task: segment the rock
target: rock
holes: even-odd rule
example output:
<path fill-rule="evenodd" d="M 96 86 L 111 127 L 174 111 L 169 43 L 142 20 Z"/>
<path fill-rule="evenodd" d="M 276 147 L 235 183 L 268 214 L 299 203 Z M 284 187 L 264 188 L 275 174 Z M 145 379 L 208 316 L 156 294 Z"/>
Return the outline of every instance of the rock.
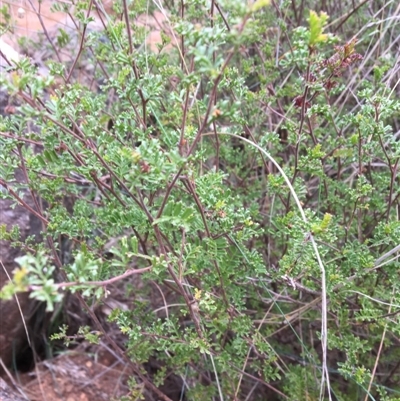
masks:
<path fill-rule="evenodd" d="M 6 65 L 7 65 L 7 62 L 17 62 L 20 60 L 20 56 L 18 52 L 14 49 L 14 47 L 6 43 L 0 38 L 0 47 L 1 51 L 0 58 L 0 68 L 1 68 Z M 3 58 L 3 54 L 4 55 L 6 59 Z"/>
<path fill-rule="evenodd" d="M 26 401 L 27 399 L 22 397 L 16 392 L 12 390 L 4 380 L 0 378 L 0 400 L 3 401 Z"/>
<path fill-rule="evenodd" d="M 30 299 L 28 293 L 21 293 L 9 301 L 0 300 L 0 355 L 5 365 L 10 366 L 27 348 L 29 343 L 28 338 L 29 329 L 37 309 L 38 303 Z M 36 236 L 36 240 L 40 241 L 41 221 L 23 207 L 19 205 L 13 208 L 14 201 L 7 199 L 0 199 L 0 225 L 5 225 L 8 232 L 14 226 L 18 226 L 20 231 L 20 238 L 23 242 L 28 236 L 32 235 Z M 13 270 L 18 266 L 14 259 L 23 255 L 23 250 L 12 247 L 9 241 L 4 240 L 0 240 L 0 289 L 7 283 L 13 275 Z M 24 200 L 32 207 L 34 207 L 33 199 L 25 193 Z"/>

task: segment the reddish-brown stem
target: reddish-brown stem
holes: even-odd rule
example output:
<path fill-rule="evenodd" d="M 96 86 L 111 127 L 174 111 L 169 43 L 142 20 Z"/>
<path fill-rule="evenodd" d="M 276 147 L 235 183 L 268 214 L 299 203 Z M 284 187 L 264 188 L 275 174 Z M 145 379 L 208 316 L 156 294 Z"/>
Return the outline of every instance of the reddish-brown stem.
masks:
<path fill-rule="evenodd" d="M 83 46 L 85 38 L 86 28 L 87 30 L 87 24 L 84 24 L 78 51 L 76 56 L 74 60 L 69 73 L 65 81 L 67 83 L 69 83 L 69 81 L 75 68 L 81 54 L 83 50 Z M 90 0 L 87 11 L 86 18 L 87 19 L 89 18 L 93 3 L 93 2 L 94 1 Z"/>
<path fill-rule="evenodd" d="M 140 274 L 151 270 L 152 266 L 138 269 L 129 269 L 121 275 L 115 276 L 110 279 L 102 281 L 88 281 L 81 283 L 77 281 L 71 282 L 66 282 L 58 283 L 54 285 L 57 289 L 62 289 L 71 287 L 86 286 L 106 287 L 106 286 L 125 279 L 126 278 L 136 274 Z M 40 290 L 43 286 L 30 285 L 28 289 L 32 291 L 36 290 Z"/>

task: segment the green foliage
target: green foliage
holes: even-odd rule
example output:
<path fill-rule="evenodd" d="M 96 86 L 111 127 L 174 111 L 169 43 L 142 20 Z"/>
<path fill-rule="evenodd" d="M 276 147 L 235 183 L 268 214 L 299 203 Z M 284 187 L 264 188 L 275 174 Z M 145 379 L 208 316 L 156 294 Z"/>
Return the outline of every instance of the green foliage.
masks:
<path fill-rule="evenodd" d="M 270 0 L 256 0 L 252 6 L 251 5 L 251 10 L 252 12 L 256 12 L 262 8 L 268 6 L 270 4 Z"/>
<path fill-rule="evenodd" d="M 84 339 L 92 344 L 98 344 L 100 341 L 100 337 L 99 333 L 91 331 L 91 328 L 87 326 L 80 327 L 76 335 L 72 336 L 67 335 L 68 325 L 64 325 L 59 328 L 59 332 L 55 333 L 50 336 L 50 340 L 54 341 L 57 340 L 62 340 L 65 346 L 68 347 L 72 344 L 78 340 Z"/>
<path fill-rule="evenodd" d="M 333 1 L 329 26 L 326 12 L 304 12 L 313 2 L 274 2 L 259 0 L 249 6 L 239 0 L 214 3 L 194 0 L 168 10 L 162 39 L 153 53 L 146 42 L 147 28 L 135 27 L 134 18 L 146 10 L 146 2 L 127 4 L 129 17 L 125 20 L 123 5 L 116 1 L 104 32 L 86 32 L 81 59 L 92 67 L 90 79 L 81 79 L 77 65 L 50 60 L 48 78 L 40 77 L 29 59 L 22 59 L 1 83 L 21 102 L 16 114 L 0 118 L 0 175 L 18 194 L 30 189 L 47 204 L 41 212 L 49 245 L 39 247 L 28 241 L 31 254 L 21 258 L 12 283 L 2 288 L 1 294 L 6 298 L 19 291 L 31 291 L 31 296 L 46 302 L 50 311 L 66 291 L 78 292 L 88 304 L 106 302 L 109 292 L 116 292 L 128 307 L 112 310 L 109 317 L 125 337 L 125 353 L 136 364 L 143 366 L 155 358 L 160 368 L 151 374 L 142 369 L 141 373 L 159 387 L 172 373 L 182 378 L 187 399 L 263 400 L 268 399 L 306 400 L 336 399 L 340 400 L 397 399 L 400 389 L 398 338 L 400 330 L 397 313 L 400 303 L 399 280 L 399 147 L 398 132 L 400 105 L 395 78 L 396 65 L 386 35 L 377 34 L 363 7 L 338 15 Z M 87 328 L 70 338 L 64 326 L 53 339 L 98 341 L 97 332 Z M 56 43 L 59 49 L 68 49 L 76 33 L 59 30 Z M 0 238 L 21 246 L 18 229 L 1 227 Z M 132 399 L 140 399 L 144 393 L 142 381 L 132 376 Z M 80 3 L 75 13 L 76 23 L 89 24 L 85 3 Z M 24 168 L 29 182 L 12 184 L 13 170 Z M 390 28 L 391 18 L 384 15 L 379 29 Z M 381 54 L 367 40 L 379 40 Z M 3 191 L 0 196 L 16 199 L 11 192 Z M 398 28 L 391 28 L 392 37 L 398 37 Z M 36 151 L 22 144 L 36 143 Z M 358 31 L 359 43 L 352 36 Z"/>
<path fill-rule="evenodd" d="M 15 269 L 12 281 L 9 281 L 0 291 L 0 298 L 6 299 L 10 299 L 13 294 L 30 290 L 30 297 L 46 303 L 47 305 L 47 311 L 53 311 L 55 303 L 62 301 L 62 294 L 58 292 L 58 288 L 54 281 L 54 275 L 55 267 L 48 265 L 46 256 L 39 252 L 34 258 L 32 255 L 26 255 L 15 260 L 20 264 L 20 268 Z"/>
<path fill-rule="evenodd" d="M 325 42 L 327 39 L 327 34 L 323 33 L 326 23 L 328 19 L 328 15 L 324 12 L 321 12 L 319 16 L 314 10 L 310 10 L 309 21 L 309 47 L 313 47 L 319 43 Z"/>

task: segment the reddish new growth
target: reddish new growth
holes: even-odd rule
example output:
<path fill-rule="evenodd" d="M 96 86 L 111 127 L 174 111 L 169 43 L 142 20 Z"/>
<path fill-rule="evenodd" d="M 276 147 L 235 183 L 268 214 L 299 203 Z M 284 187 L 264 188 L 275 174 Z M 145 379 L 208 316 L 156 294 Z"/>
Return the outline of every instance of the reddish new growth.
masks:
<path fill-rule="evenodd" d="M 335 86 L 336 82 L 331 79 L 336 78 L 341 76 L 346 69 L 353 64 L 363 58 L 361 54 L 355 52 L 354 48 L 357 40 L 358 39 L 354 39 L 347 43 L 343 46 L 334 46 L 336 53 L 327 59 L 322 61 L 320 65 L 323 68 L 327 68 L 330 74 L 329 77 L 324 84 L 325 88 L 329 90 Z"/>
<path fill-rule="evenodd" d="M 151 169 L 149 164 L 144 161 L 140 161 L 139 163 L 141 172 L 144 173 L 149 173 Z"/>
<path fill-rule="evenodd" d="M 329 76 L 322 81 L 324 87 L 328 92 L 337 84 L 336 79 L 341 76 L 346 69 L 356 62 L 363 58 L 361 54 L 355 52 L 354 48 L 357 40 L 356 37 L 343 46 L 334 46 L 335 52 L 330 58 L 324 60 L 316 65 L 316 72 L 326 68 Z M 293 105 L 297 108 L 304 108 L 306 110 L 311 107 L 311 102 L 307 100 L 305 95 L 301 95 L 293 98 Z M 316 82 L 317 78 L 316 74 L 309 72 L 307 77 L 304 79 L 310 84 Z M 309 99 L 312 100 L 314 96 Z"/>
<path fill-rule="evenodd" d="M 302 108 L 303 106 L 304 100 L 304 96 L 298 96 L 294 98 L 293 102 L 294 106 L 298 108 Z M 306 111 L 309 107 L 311 107 L 311 103 L 308 101 L 306 101 L 304 106 Z"/>

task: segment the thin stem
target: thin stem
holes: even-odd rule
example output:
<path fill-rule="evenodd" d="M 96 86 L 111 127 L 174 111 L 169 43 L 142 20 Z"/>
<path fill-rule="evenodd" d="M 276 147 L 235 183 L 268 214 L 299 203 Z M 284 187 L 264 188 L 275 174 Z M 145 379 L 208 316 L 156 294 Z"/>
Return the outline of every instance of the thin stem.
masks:
<path fill-rule="evenodd" d="M 55 284 L 54 287 L 58 289 L 63 289 L 71 287 L 84 287 L 89 286 L 102 287 L 106 287 L 106 286 L 125 279 L 131 276 L 136 274 L 140 274 L 151 270 L 152 266 L 138 269 L 129 269 L 121 275 L 115 276 L 110 279 L 102 281 L 86 281 L 81 283 L 77 281 L 69 282 L 64 282 Z M 33 291 L 42 289 L 42 286 L 32 285 L 28 287 L 30 291 Z"/>

